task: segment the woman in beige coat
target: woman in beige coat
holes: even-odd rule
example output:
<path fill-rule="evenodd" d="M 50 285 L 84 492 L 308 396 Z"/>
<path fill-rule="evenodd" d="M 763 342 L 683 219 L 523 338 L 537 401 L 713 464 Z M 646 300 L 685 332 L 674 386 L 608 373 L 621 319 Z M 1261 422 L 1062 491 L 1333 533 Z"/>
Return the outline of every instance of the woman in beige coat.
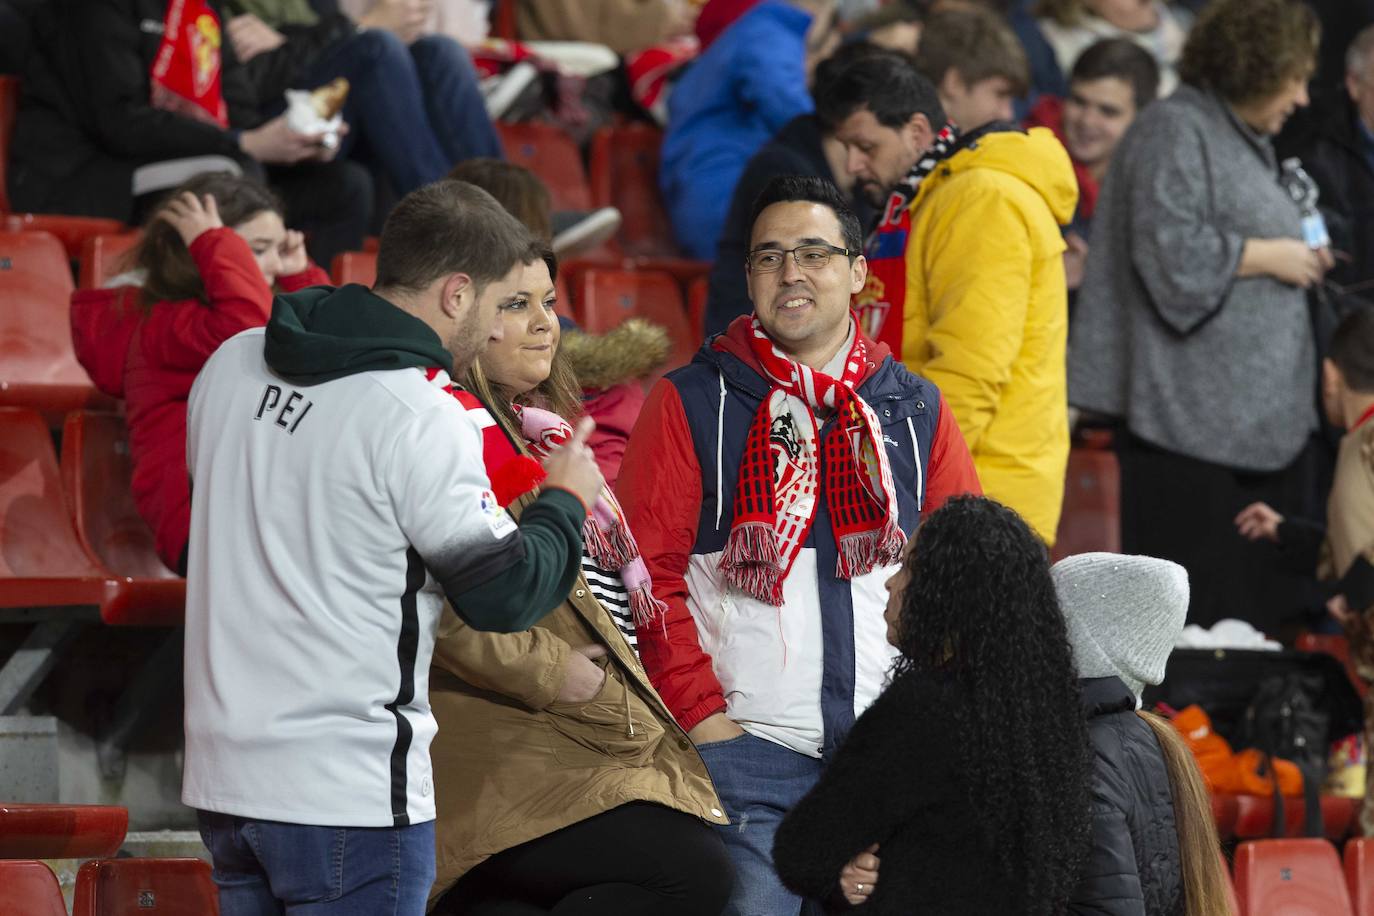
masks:
<path fill-rule="evenodd" d="M 656 612 L 641 561 L 608 491 L 589 514 L 583 568 L 566 602 L 524 634 L 475 632 L 448 613 L 435 648 L 429 696 L 440 729 L 432 747 L 437 805 L 437 880 L 431 895 L 431 911 L 447 914 L 583 914 L 714 916 L 724 908 L 734 878 L 729 861 L 710 824 L 727 823 L 705 766 L 648 681 L 633 646 L 634 618 L 652 626 Z M 578 409 L 577 390 L 565 363 L 558 359 L 552 257 L 524 267 L 517 292 L 500 305 L 504 336 L 491 342 L 468 386 L 489 395 L 490 417 L 470 395 L 461 395 L 484 430 L 488 472 L 498 499 L 517 517 L 536 493 L 540 471 L 532 459 L 558 438 Z"/>

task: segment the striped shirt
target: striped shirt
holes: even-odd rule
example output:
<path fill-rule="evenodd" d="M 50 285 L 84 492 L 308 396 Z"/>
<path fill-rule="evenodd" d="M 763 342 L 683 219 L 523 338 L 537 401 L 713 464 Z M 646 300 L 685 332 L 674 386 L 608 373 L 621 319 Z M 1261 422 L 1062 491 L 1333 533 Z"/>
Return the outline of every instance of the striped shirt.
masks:
<path fill-rule="evenodd" d="M 600 568 L 590 556 L 584 553 L 582 560 L 582 572 L 592 594 L 611 616 L 622 635 L 638 655 L 638 643 L 636 629 L 631 610 L 628 593 L 618 572 L 611 572 Z"/>

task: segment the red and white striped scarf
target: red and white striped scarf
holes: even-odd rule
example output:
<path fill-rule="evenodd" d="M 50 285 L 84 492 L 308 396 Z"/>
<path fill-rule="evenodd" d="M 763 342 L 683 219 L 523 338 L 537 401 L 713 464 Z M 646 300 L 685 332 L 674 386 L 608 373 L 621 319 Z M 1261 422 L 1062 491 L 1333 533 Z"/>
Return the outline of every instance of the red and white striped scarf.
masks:
<path fill-rule="evenodd" d="M 776 607 L 783 604 L 783 584 L 813 525 L 822 482 L 838 551 L 836 576 L 848 579 L 896 561 L 904 544 L 892 476 L 877 416 L 854 390 L 867 366 L 867 347 L 857 329 L 839 380 L 794 361 L 777 349 L 755 317 L 752 324 L 750 347 L 773 386 L 751 423 L 735 493 L 732 527 L 719 565 L 730 585 Z M 819 459 L 817 410 L 835 413 L 835 420 L 820 446 L 825 451 L 823 464 Z"/>

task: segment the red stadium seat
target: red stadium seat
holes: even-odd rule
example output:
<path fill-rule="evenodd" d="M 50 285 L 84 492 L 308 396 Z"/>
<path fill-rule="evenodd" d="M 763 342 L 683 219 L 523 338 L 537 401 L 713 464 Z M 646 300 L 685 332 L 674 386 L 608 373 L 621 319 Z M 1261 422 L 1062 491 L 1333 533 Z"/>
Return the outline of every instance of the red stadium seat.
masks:
<path fill-rule="evenodd" d="M 178 625 L 184 620 L 185 582 L 163 564 L 155 552 L 154 535 L 134 506 L 131 490 L 131 468 L 127 432 L 123 419 L 113 414 L 73 412 L 65 422 L 61 456 L 62 481 L 78 537 L 89 554 L 98 559 L 105 570 L 123 579 L 119 599 L 104 610 L 106 623 L 124 625 Z"/>
<path fill-rule="evenodd" d="M 89 238 L 99 235 L 118 235 L 131 231 L 128 226 L 117 220 L 105 218 L 48 214 L 21 213 L 8 215 L 4 218 L 3 229 L 9 232 L 48 232 L 60 241 L 70 261 L 78 261 L 82 254 L 85 243 Z"/>
<path fill-rule="evenodd" d="M 0 803 L 0 859 L 39 859 L 80 858 L 114 855 L 124 842 L 128 825 L 128 810 L 124 807 L 92 805 Z M 12 912 L 0 905 L 0 913 Z"/>
<path fill-rule="evenodd" d="M 69 310 L 73 283 L 66 256 L 56 238 L 44 232 L 0 233 L 0 334 L 0 406 L 22 406 L 48 411 L 65 411 L 86 406 L 110 406 L 113 402 L 97 392 L 83 368 L 76 362 L 69 327 Z"/>
<path fill-rule="evenodd" d="M 1064 501 L 1053 556 L 1055 560 L 1075 554 L 1093 551 L 1120 552 L 1120 480 L 1117 459 L 1112 451 L 1099 448 L 1073 447 L 1070 452 L 1066 474 Z"/>
<path fill-rule="evenodd" d="M 701 335 L 690 327 L 680 288 L 671 276 L 657 272 L 593 269 L 584 270 L 575 281 L 576 298 L 580 319 L 584 329 L 592 333 L 603 333 L 619 325 L 627 318 L 638 317 L 663 327 L 668 333 L 670 341 L 669 357 L 659 373 L 650 376 L 651 380 L 669 370 L 687 364 L 698 347 Z"/>
<path fill-rule="evenodd" d="M 1344 868 L 1347 885 L 1353 904 L 1355 916 L 1374 916 L 1374 839 L 1361 837 L 1349 840 L 1344 848 Z"/>
<path fill-rule="evenodd" d="M 554 125 L 531 123 L 516 124 L 498 123 L 497 127 L 508 160 L 529 169 L 543 181 L 550 192 L 553 209 L 559 211 L 592 209 L 592 199 L 578 147 L 571 137 Z"/>
<path fill-rule="evenodd" d="M 620 210 L 623 221 L 617 240 L 618 247 L 629 256 L 671 257 L 679 254 L 658 186 L 658 174 L 662 130 L 645 124 L 630 124 L 602 129 L 593 138 L 590 157 L 592 198 L 597 207 L 612 206 Z"/>
<path fill-rule="evenodd" d="M 335 285 L 340 286 L 350 283 L 356 283 L 371 287 L 375 281 L 377 256 L 375 252 L 344 252 L 335 256 L 331 268 L 331 275 Z"/>
<path fill-rule="evenodd" d="M 0 913 L 21 916 L 68 916 L 61 888 L 55 875 L 46 864 L 36 861 L 12 860 L 0 862 Z"/>
<path fill-rule="evenodd" d="M 687 296 L 689 321 L 695 333 L 704 339 L 704 324 L 709 285 L 708 278 L 703 276 L 692 281 L 688 288 Z"/>
<path fill-rule="evenodd" d="M 1237 796 L 1226 794 L 1213 794 L 1210 798 L 1213 817 L 1220 839 L 1225 842 L 1234 836 L 1239 805 Z"/>
<path fill-rule="evenodd" d="M 193 858 L 120 858 L 116 859 L 94 859 L 83 864 L 78 873 L 72 916 L 192 916 L 218 916 L 218 891 L 211 878 L 211 868 L 205 861 Z"/>
<path fill-rule="evenodd" d="M 10 209 L 7 193 L 7 166 L 9 159 L 9 151 L 20 100 L 20 80 L 14 76 L 0 76 L 0 212 L 6 212 Z"/>
<path fill-rule="evenodd" d="M 1284 839 L 1245 842 L 1238 847 L 1235 859 L 1235 880 L 1238 899 L 1245 916 L 1354 916 L 1336 849 L 1324 839 Z"/>
<path fill-rule="evenodd" d="M 1355 668 L 1350 655 L 1349 643 L 1345 636 L 1333 634 L 1302 633 L 1295 639 L 1295 648 L 1301 651 L 1326 653 L 1336 658 L 1345 667 L 1352 684 L 1362 698 L 1368 690 L 1368 685 L 1359 675 Z"/>
<path fill-rule="evenodd" d="M 1240 795 L 1236 797 L 1237 809 L 1234 825 L 1234 836 L 1242 840 L 1267 838 L 1273 835 L 1274 804 L 1272 797 L 1264 796 Z M 1324 836 L 1332 842 L 1339 842 L 1347 836 L 1355 820 L 1359 802 L 1355 799 L 1326 795 L 1320 795 Z M 1305 817 L 1305 800 L 1301 797 L 1285 797 L 1284 802 L 1284 836 L 1295 838 L 1302 836 Z"/>
<path fill-rule="evenodd" d="M 78 288 L 86 289 L 99 288 L 111 279 L 127 270 L 126 256 L 139 240 L 140 236 L 137 232 L 127 232 L 114 235 L 96 235 L 85 240 L 81 254 L 78 278 Z"/>
<path fill-rule="evenodd" d="M 1242 916 L 1242 911 L 1239 903 L 1232 871 L 1223 851 L 1221 855 L 1221 864 L 1225 879 L 1225 890 L 1227 903 L 1231 916 Z"/>
<path fill-rule="evenodd" d="M 39 608 L 59 606 L 91 606 L 99 609 L 117 602 L 122 584 L 112 579 L 84 549 L 75 532 L 63 498 L 57 462 L 48 428 L 38 413 L 14 408 L 0 408 L 0 608 Z"/>

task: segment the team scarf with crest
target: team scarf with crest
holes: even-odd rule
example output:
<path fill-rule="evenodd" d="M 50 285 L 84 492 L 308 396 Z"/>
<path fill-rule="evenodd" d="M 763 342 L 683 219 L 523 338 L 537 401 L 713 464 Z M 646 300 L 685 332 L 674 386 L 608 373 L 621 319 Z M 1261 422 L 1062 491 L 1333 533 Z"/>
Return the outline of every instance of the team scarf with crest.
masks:
<path fill-rule="evenodd" d="M 431 368 L 424 371 L 432 384 L 449 391 L 470 414 L 483 433 L 483 457 L 495 499 L 503 507 L 540 484 L 547 476 L 541 464 L 554 450 L 572 438 L 573 429 L 562 417 L 550 411 L 535 407 L 512 405 L 520 426 L 518 431 L 530 455 L 522 454 L 492 413 L 477 395 L 454 384 L 444 370 Z M 603 487 L 600 497 L 589 510 L 582 531 L 585 551 L 600 569 L 618 573 L 629 597 L 630 608 L 637 628 L 656 620 L 662 625 L 667 608 L 665 603 L 653 596 L 651 577 L 619 504 L 609 487 Z"/>
<path fill-rule="evenodd" d="M 867 346 L 857 329 L 840 378 L 834 378 L 794 361 L 778 350 L 755 317 L 752 323 L 750 345 L 772 387 L 750 425 L 736 488 L 732 526 L 719 565 L 729 585 L 773 606 L 782 606 L 784 582 L 812 527 L 822 484 L 838 550 L 837 577 L 849 579 L 896 561 L 904 544 L 892 476 L 877 416 L 854 390 L 867 368 Z M 817 411 L 836 418 L 820 445 Z"/>
<path fill-rule="evenodd" d="M 854 307 L 862 329 L 871 339 L 888 345 L 895 359 L 902 360 L 903 331 L 907 273 L 906 254 L 911 224 L 910 206 L 925 178 L 962 146 L 958 129 L 950 122 L 938 133 L 931 147 L 923 154 L 890 194 L 878 223 L 867 241 L 865 252 L 869 270 L 864 288 L 855 296 Z"/>

